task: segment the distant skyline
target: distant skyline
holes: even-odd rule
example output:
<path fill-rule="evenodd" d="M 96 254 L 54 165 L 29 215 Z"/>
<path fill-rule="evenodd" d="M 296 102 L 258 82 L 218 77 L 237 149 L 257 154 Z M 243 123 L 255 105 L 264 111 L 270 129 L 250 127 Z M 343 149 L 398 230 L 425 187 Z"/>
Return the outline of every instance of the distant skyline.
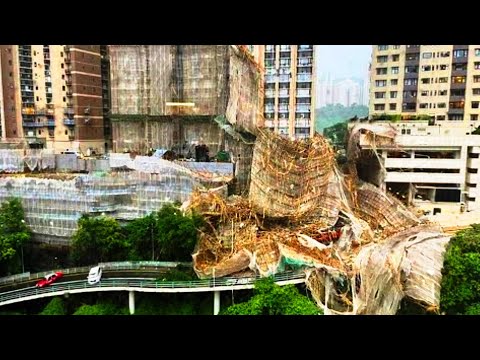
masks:
<path fill-rule="evenodd" d="M 331 78 L 331 79 L 354 78 L 359 78 L 363 80 L 367 80 L 368 71 L 368 67 L 371 60 L 372 45 L 317 45 L 316 57 L 317 59 L 317 79 L 325 78 L 329 73 Z"/>

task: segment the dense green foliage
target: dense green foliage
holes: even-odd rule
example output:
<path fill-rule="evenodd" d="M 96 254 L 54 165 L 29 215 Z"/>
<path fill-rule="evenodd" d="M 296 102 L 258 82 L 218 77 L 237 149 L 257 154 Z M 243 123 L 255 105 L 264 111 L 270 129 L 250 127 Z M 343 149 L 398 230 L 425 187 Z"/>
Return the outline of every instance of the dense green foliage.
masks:
<path fill-rule="evenodd" d="M 445 256 L 442 281 L 441 286 L 441 307 L 442 311 L 448 314 L 471 314 L 480 312 L 480 224 L 474 224 L 470 228 L 457 233 L 451 240 L 447 248 Z"/>
<path fill-rule="evenodd" d="M 329 127 L 324 129 L 323 132 L 324 136 L 330 140 L 332 144 L 338 146 L 345 147 L 346 143 L 346 139 L 348 127 L 348 122 L 341 122 Z"/>
<path fill-rule="evenodd" d="M 9 273 L 19 273 L 22 269 L 22 254 L 21 256 L 22 247 L 31 239 L 31 234 L 24 220 L 24 211 L 20 200 L 15 198 L 2 203 L 0 210 L 0 276 L 3 276 Z"/>
<path fill-rule="evenodd" d="M 115 219 L 108 217 L 92 217 L 85 215 L 80 218 L 78 224 L 78 229 L 73 237 L 72 256 L 75 263 L 79 265 L 86 265 L 109 261 L 135 261 L 142 260 L 165 261 L 191 261 L 191 255 L 197 241 L 197 229 L 203 226 L 203 220 L 199 215 L 186 216 L 175 205 L 169 204 L 162 207 L 159 211 L 132 221 L 122 228 Z"/>
<path fill-rule="evenodd" d="M 228 315 L 317 315 L 322 313 L 320 309 L 310 300 L 305 296 L 299 293 L 298 289 L 294 285 L 280 286 L 274 283 L 273 279 L 269 278 L 257 280 L 255 286 L 254 295 L 249 301 L 242 303 L 233 305 L 225 309 L 221 314 Z"/>
<path fill-rule="evenodd" d="M 158 260 L 165 260 L 190 261 L 192 252 L 197 241 L 197 228 L 202 225 L 202 219 L 194 214 L 192 217 L 184 216 L 180 210 L 172 205 L 166 205 L 156 214 L 157 230 L 156 237 L 159 247 L 159 251 Z"/>
<path fill-rule="evenodd" d="M 185 268 L 180 267 L 182 266 L 177 266 L 176 268 L 170 269 L 164 274 L 159 278 L 158 277 L 157 281 L 191 281 L 198 280 L 197 276 L 191 267 Z"/>
<path fill-rule="evenodd" d="M 346 107 L 340 104 L 330 104 L 318 109 L 316 109 L 315 115 L 315 128 L 317 132 L 322 133 L 324 129 L 332 126 L 338 124 L 336 123 L 344 122 L 354 117 L 363 118 L 368 116 L 369 111 L 367 106 L 360 105 L 354 104 L 348 107 Z"/>
<path fill-rule="evenodd" d="M 42 312 L 39 313 L 39 315 L 66 315 L 67 313 L 66 307 L 64 301 L 61 297 L 54 297 L 45 307 Z"/>
<path fill-rule="evenodd" d="M 92 217 L 84 214 L 78 221 L 78 228 L 72 238 L 72 256 L 74 261 L 79 265 L 88 265 L 106 261 L 122 261 L 126 260 L 128 252 L 128 244 L 119 224 L 115 219 L 108 217 Z"/>
<path fill-rule="evenodd" d="M 121 307 L 115 304 L 111 303 L 99 303 L 94 305 L 89 305 L 85 304 L 79 307 L 72 315 L 127 315 L 130 313 L 126 307 Z"/>

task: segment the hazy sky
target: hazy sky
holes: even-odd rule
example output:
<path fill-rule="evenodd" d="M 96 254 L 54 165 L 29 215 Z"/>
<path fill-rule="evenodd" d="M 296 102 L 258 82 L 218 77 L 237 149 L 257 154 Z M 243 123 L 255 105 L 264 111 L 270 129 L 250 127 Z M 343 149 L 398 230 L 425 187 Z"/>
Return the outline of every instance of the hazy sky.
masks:
<path fill-rule="evenodd" d="M 364 79 L 367 78 L 368 68 L 371 58 L 372 45 L 318 45 L 316 54 L 317 60 L 317 76 L 319 79 L 329 73 L 332 79 L 338 78 L 355 77 Z"/>

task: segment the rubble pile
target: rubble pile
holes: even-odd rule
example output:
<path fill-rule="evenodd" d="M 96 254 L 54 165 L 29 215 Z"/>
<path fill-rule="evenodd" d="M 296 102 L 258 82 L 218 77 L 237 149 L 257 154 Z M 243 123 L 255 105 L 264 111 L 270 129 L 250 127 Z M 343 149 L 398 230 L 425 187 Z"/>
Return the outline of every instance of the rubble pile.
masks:
<path fill-rule="evenodd" d="M 200 234 L 200 240 L 193 255 L 194 269 L 200 278 L 235 276 L 247 271 L 267 276 L 291 269 L 300 269 L 306 272 L 306 284 L 319 307 L 323 308 L 325 314 L 396 314 L 402 298 L 407 297 L 431 309 L 438 308 L 439 303 L 441 272 L 445 247 L 451 237 L 437 227 L 421 221 L 399 201 L 376 186 L 358 180 L 355 172 L 344 176 L 336 166 L 331 149 L 325 139 L 318 135 L 306 142 L 290 141 L 269 133 L 260 133 L 254 149 L 249 198 L 233 197 L 226 199 L 213 191 L 195 191 L 185 209 L 203 214 L 208 224 Z M 375 134 L 375 128 L 369 128 L 372 141 L 394 141 L 390 133 Z M 365 125 L 352 129 L 357 134 L 350 134 L 350 141 L 359 141 L 358 132 L 366 132 Z M 359 144 L 349 144 L 351 152 Z"/>

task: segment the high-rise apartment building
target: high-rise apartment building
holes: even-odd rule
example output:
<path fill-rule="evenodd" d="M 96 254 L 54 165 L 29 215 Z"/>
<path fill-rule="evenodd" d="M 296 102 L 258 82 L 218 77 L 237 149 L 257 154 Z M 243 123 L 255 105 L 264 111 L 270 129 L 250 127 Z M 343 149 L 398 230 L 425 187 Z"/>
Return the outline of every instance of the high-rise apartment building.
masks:
<path fill-rule="evenodd" d="M 480 211 L 480 161 L 480 137 L 475 130 L 479 125 L 478 118 L 480 111 L 480 45 L 374 45 L 371 68 L 370 99 L 370 115 L 402 115 L 393 123 L 388 123 L 398 131 L 395 140 L 397 146 L 376 146 L 382 164 L 381 168 L 386 170 L 377 184 L 404 198 L 408 203 L 412 203 L 427 213 L 451 215 L 469 211 Z M 370 166 L 378 160 L 365 161 L 365 174 L 369 176 L 375 173 Z M 389 118 L 379 116 L 376 123 L 389 122 Z M 417 116 L 415 121 L 411 121 L 413 116 Z"/>
<path fill-rule="evenodd" d="M 314 45 L 255 45 L 253 53 L 258 62 L 264 67 L 264 109 L 265 127 L 291 138 L 307 138 L 313 136 L 314 132 L 315 86 L 315 52 Z"/>
<path fill-rule="evenodd" d="M 454 121 L 477 121 L 480 113 L 480 45 L 374 45 L 372 54 L 370 98 L 370 115 L 381 114 L 428 115 L 435 121 L 449 120 Z"/>
<path fill-rule="evenodd" d="M 96 45 L 1 45 L 1 61 L 4 119 L 2 119 L 2 136 L 5 140 L 14 139 L 25 139 L 30 148 L 47 148 L 60 152 L 68 149 L 86 152 L 90 149 L 103 154 L 105 145 L 104 136 L 101 63 L 100 46 Z"/>

